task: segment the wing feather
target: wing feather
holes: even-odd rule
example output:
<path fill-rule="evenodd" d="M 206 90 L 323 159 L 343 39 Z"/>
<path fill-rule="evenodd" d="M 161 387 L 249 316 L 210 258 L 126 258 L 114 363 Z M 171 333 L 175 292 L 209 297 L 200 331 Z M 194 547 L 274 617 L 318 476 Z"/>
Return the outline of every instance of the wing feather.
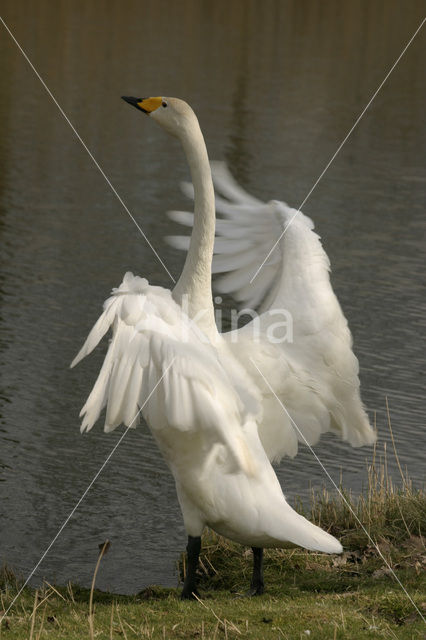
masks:
<path fill-rule="evenodd" d="M 258 310 L 259 316 L 239 330 L 224 335 L 235 358 L 242 364 L 263 395 L 263 419 L 258 431 L 270 460 L 277 461 L 284 455 L 295 456 L 299 441 L 315 444 L 323 432 L 332 430 L 355 446 L 374 442 L 375 437 L 360 398 L 357 360 L 352 351 L 352 339 L 347 323 L 330 283 L 328 258 L 316 233 L 311 219 L 280 201 L 264 203 L 248 194 L 237 184 L 224 163 L 212 163 L 212 173 L 216 194 L 216 211 L 223 217 L 217 220 L 216 236 L 212 272 L 221 275 L 213 281 L 217 292 L 231 294 L 242 308 Z M 193 215 L 180 213 L 171 217 L 189 228 L 193 222 Z M 174 247 L 185 248 L 190 245 L 181 237 L 168 239 Z M 193 186 L 187 183 L 181 186 L 188 197 L 193 198 Z M 262 267 L 258 270 L 273 247 L 275 247 Z M 273 393 L 265 380 L 272 385 Z"/>
<path fill-rule="evenodd" d="M 150 287 L 146 281 L 127 273 L 122 284 L 105 304 L 103 313 L 93 328 L 72 366 L 93 350 L 109 328 L 113 328 L 113 336 L 97 380 L 82 410 L 82 431 L 89 431 L 106 405 L 105 431 L 111 431 L 121 424 L 135 426 L 140 411 L 154 433 L 162 430 L 203 433 L 210 447 L 220 443 L 224 451 L 223 460 L 227 470 L 243 470 L 251 474 L 254 466 L 243 437 L 244 422 L 252 418 L 227 372 L 221 363 L 215 349 L 192 323 L 172 298 L 170 292 L 159 287 Z"/>
<path fill-rule="evenodd" d="M 211 164 L 212 175 L 216 190 L 230 200 L 236 202 L 243 204 L 256 205 L 262 205 L 261 201 L 246 192 L 234 179 L 225 162 L 213 161 Z"/>

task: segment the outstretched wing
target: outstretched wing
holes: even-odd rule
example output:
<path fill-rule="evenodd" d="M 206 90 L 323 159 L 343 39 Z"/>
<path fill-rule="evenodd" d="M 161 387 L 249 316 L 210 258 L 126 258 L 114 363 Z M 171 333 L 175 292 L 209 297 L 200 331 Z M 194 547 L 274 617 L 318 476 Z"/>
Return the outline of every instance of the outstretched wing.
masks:
<path fill-rule="evenodd" d="M 245 409 L 239 395 L 217 357 L 215 349 L 172 299 L 170 291 L 149 285 L 146 280 L 127 272 L 122 283 L 105 303 L 103 312 L 71 366 L 75 365 L 92 351 L 111 326 L 113 333 L 106 356 L 97 380 L 80 414 L 83 418 L 81 432 L 90 431 L 102 411 L 106 407 L 105 431 L 110 432 L 122 423 L 130 427 L 135 427 L 141 412 L 154 434 L 167 429 L 173 442 L 173 433 L 185 431 L 202 433 L 206 444 L 212 447 L 216 444 L 223 444 L 223 459 L 228 469 L 250 471 L 252 464 L 244 441 L 242 430 L 246 418 Z M 173 452 L 168 457 L 170 463 Z"/>
<path fill-rule="evenodd" d="M 224 217 L 217 221 L 217 233 L 212 271 L 222 275 L 213 283 L 217 291 L 231 294 L 243 307 L 258 311 L 259 315 L 243 328 L 223 335 L 232 351 L 250 374 L 263 396 L 263 422 L 258 430 L 269 459 L 278 460 L 284 455 L 296 455 L 299 441 L 314 445 L 324 431 L 332 430 L 355 446 L 374 442 L 375 438 L 360 398 L 357 360 L 352 350 L 352 338 L 345 318 L 330 283 L 328 259 L 310 218 L 279 201 L 263 203 L 244 192 L 237 184 L 223 163 L 212 163 L 212 172 L 216 193 L 216 209 Z M 188 226 L 192 224 L 190 214 L 173 211 L 171 218 Z M 183 249 L 184 239 L 175 239 L 170 242 Z M 184 189 L 191 196 L 191 189 L 185 184 Z"/>
<path fill-rule="evenodd" d="M 215 200 L 217 211 L 222 217 L 216 221 L 216 236 L 212 269 L 213 274 L 221 274 L 215 280 L 214 285 L 217 292 L 231 294 L 242 308 L 256 309 L 274 289 L 281 275 L 282 270 L 280 250 L 273 252 L 255 279 L 252 280 L 259 266 L 283 231 L 281 212 L 277 202 L 264 203 L 245 192 L 235 181 L 223 162 L 212 162 L 211 166 L 216 195 Z M 168 216 L 173 220 L 188 227 L 193 226 L 193 214 L 182 211 L 169 211 Z M 170 236 L 165 239 L 173 247 L 184 250 L 189 248 L 189 236 Z M 189 183 L 183 183 L 182 188 L 187 197 L 193 197 L 193 186 Z M 313 226 L 309 218 L 301 214 L 307 224 Z"/>

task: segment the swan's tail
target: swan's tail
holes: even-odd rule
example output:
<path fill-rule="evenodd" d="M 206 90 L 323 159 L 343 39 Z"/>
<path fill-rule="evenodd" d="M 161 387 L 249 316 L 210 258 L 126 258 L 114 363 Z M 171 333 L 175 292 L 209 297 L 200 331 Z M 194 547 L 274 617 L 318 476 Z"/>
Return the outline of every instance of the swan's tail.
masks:
<path fill-rule="evenodd" d="M 301 516 L 299 516 L 300 522 L 296 528 L 295 526 L 296 540 L 290 540 L 310 550 L 314 550 L 329 553 L 342 553 L 343 548 L 340 542 L 334 537 L 317 526 L 313 524 Z"/>
<path fill-rule="evenodd" d="M 279 522 L 274 522 L 273 528 L 274 533 L 281 542 L 289 541 L 310 550 L 320 551 L 327 553 L 341 553 L 343 550 L 341 543 L 331 535 L 312 523 L 292 509 L 288 503 L 285 503 L 286 507 L 283 512 Z"/>

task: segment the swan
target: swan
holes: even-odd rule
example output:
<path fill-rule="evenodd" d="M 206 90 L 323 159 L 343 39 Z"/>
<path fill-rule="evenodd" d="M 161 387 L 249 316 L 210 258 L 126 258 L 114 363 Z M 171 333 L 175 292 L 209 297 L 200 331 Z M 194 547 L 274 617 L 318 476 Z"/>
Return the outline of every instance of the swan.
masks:
<path fill-rule="evenodd" d="M 181 276 L 172 291 L 149 284 L 147 280 L 129 272 L 104 304 L 104 309 L 71 366 L 89 354 L 111 327 L 113 335 L 97 380 L 80 414 L 82 433 L 91 429 L 106 406 L 105 432 L 110 432 L 121 424 L 134 428 L 142 413 L 174 478 L 187 536 L 187 571 L 181 595 L 186 600 L 198 595 L 196 579 L 202 532 L 206 526 L 234 541 L 252 547 L 254 560 L 250 594 L 263 593 L 263 548 L 285 546 L 288 542 L 327 553 L 341 553 L 341 542 L 294 511 L 286 501 L 271 463 L 296 452 L 298 437 L 312 445 L 323 431 L 334 430 L 355 446 L 375 441 L 359 396 L 358 363 L 352 352 L 350 331 L 329 283 L 328 260 L 310 220 L 300 213 L 280 242 L 280 247 L 250 289 L 248 266 L 255 261 L 249 236 L 253 231 L 258 248 L 287 223 L 294 210 L 276 201 L 265 206 L 241 190 L 223 168 L 215 166 L 215 180 L 229 200 L 216 202 L 230 220 L 219 221 L 214 270 L 226 272 L 221 289 L 232 291 L 241 302 L 262 303 L 263 313 L 246 326 L 220 335 L 215 322 L 211 283 L 212 263 L 215 241 L 215 195 L 208 155 L 198 120 L 190 106 L 178 98 L 156 97 L 144 98 L 122 97 L 181 142 L 191 173 L 194 202 L 194 215 L 183 212 L 171 214 L 193 227 L 190 240 L 183 240 L 188 250 Z M 294 334 L 291 344 L 270 333 L 276 321 L 273 311 L 284 304 L 293 316 Z M 251 329 L 257 319 L 255 336 Z"/>

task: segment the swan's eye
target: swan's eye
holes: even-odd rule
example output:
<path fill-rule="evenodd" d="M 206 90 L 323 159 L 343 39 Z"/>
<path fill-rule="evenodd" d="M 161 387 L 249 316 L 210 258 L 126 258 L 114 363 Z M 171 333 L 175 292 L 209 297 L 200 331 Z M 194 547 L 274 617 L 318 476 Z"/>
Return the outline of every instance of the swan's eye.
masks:
<path fill-rule="evenodd" d="M 162 101 L 162 107 L 166 108 L 168 105 L 166 101 Z"/>

